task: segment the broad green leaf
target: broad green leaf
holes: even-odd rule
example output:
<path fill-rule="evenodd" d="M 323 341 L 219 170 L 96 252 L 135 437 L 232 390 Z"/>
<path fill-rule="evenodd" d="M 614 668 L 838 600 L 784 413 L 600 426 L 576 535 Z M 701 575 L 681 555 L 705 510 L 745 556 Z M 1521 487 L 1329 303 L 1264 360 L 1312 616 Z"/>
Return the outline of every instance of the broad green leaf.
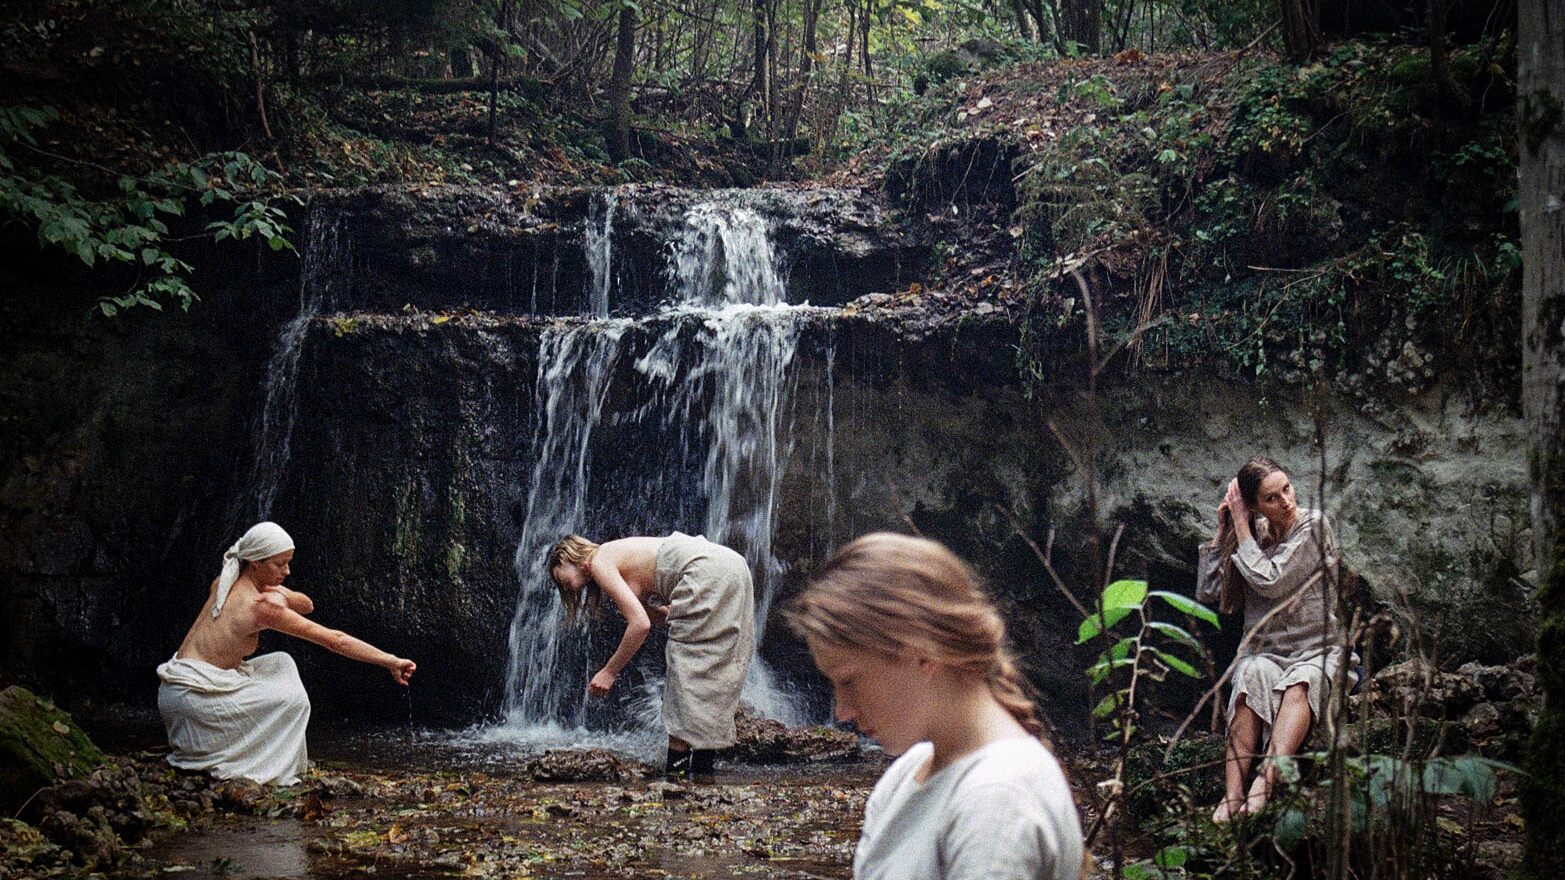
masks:
<path fill-rule="evenodd" d="M 1170 653 L 1155 647 L 1150 647 L 1149 650 L 1157 656 L 1160 660 L 1171 668 L 1188 677 L 1195 678 L 1201 677 L 1195 667 L 1186 661 Z"/>
<path fill-rule="evenodd" d="M 1132 608 L 1116 607 L 1109 607 L 1101 615 L 1095 614 L 1084 619 L 1079 627 L 1078 632 L 1077 644 L 1082 644 L 1099 635 L 1103 630 L 1102 625 L 1106 623 L 1107 628 L 1111 628 L 1131 613 Z"/>
<path fill-rule="evenodd" d="M 1113 714 L 1119 707 L 1123 699 L 1118 691 L 1106 695 L 1092 710 L 1092 717 L 1103 720 Z"/>
<path fill-rule="evenodd" d="M 1179 626 L 1170 623 L 1158 621 L 1148 621 L 1147 626 L 1152 629 L 1179 643 L 1187 646 L 1204 655 L 1206 651 L 1205 646 L 1191 634 Z"/>
<path fill-rule="evenodd" d="M 1132 665 L 1136 662 L 1133 658 L 1128 658 L 1106 661 L 1102 657 L 1088 670 L 1090 679 L 1094 685 L 1101 684 L 1113 670 Z"/>
<path fill-rule="evenodd" d="M 1178 611 L 1209 623 L 1216 628 L 1220 628 L 1219 617 L 1211 609 L 1189 597 L 1166 591 L 1154 591 L 1149 595 L 1159 597 Z"/>
<path fill-rule="evenodd" d="M 1144 602 L 1147 595 L 1147 585 L 1146 581 L 1130 580 L 1121 580 L 1110 584 L 1103 592 L 1102 601 L 1103 607 L 1111 609 L 1119 608 L 1130 609 L 1140 608 Z"/>

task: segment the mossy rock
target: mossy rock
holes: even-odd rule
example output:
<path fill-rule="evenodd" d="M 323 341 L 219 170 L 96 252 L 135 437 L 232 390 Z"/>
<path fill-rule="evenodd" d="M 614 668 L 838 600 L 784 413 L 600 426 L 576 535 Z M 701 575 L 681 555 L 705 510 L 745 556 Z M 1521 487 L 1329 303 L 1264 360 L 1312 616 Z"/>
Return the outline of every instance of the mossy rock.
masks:
<path fill-rule="evenodd" d="M 1221 735 L 1206 734 L 1186 737 L 1175 744 L 1165 762 L 1163 753 L 1169 750 L 1166 743 L 1148 743 L 1135 747 L 1127 757 L 1126 774 L 1128 796 L 1127 813 L 1132 822 L 1140 823 L 1161 815 L 1166 809 L 1181 812 L 1189 805 L 1213 805 L 1221 798 L 1225 741 Z"/>
<path fill-rule="evenodd" d="M 1418 759 L 1428 757 L 1438 744 L 1441 755 L 1458 755 L 1468 751 L 1470 744 L 1467 730 L 1457 721 L 1441 721 L 1433 718 L 1418 716 L 1397 721 L 1387 718 L 1372 718 L 1347 724 L 1340 741 L 1343 747 L 1358 754 L 1384 754 L 1401 756 L 1408 747 L 1411 732 L 1411 758 Z"/>
<path fill-rule="evenodd" d="M 108 761 L 104 755 L 67 713 L 40 699 L 24 688 L 13 686 L 0 691 L 0 808 L 12 814 L 39 789 L 65 780 L 83 778 Z"/>

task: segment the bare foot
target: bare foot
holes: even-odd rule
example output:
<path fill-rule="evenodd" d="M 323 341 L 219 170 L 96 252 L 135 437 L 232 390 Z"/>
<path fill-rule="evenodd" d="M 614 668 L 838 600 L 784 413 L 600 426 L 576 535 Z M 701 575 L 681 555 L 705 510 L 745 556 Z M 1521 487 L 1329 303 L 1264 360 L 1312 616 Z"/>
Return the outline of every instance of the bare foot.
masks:
<path fill-rule="evenodd" d="M 1273 782 L 1270 773 L 1264 771 L 1256 776 L 1250 788 L 1248 795 L 1243 804 L 1242 811 L 1247 814 L 1256 814 L 1262 811 L 1269 799 Z"/>
<path fill-rule="evenodd" d="M 1231 821 L 1243 811 L 1244 799 L 1237 797 L 1226 797 L 1216 808 L 1212 816 L 1212 821 L 1220 825 Z"/>

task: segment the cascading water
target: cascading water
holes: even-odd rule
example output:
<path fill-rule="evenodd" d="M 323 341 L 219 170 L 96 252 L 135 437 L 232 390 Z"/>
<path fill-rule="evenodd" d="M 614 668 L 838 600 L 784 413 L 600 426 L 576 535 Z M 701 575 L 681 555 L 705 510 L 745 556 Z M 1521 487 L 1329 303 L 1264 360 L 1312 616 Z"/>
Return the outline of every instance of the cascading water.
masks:
<path fill-rule="evenodd" d="M 612 282 L 613 217 L 617 204 L 617 197 L 612 191 L 597 195 L 592 199 L 584 234 L 584 249 L 591 281 L 590 300 L 593 318 L 606 318 L 610 310 L 610 293 Z"/>
<path fill-rule="evenodd" d="M 609 196 L 594 205 L 585 236 L 595 321 L 551 326 L 541 339 L 534 402 L 539 421 L 532 440 L 534 468 L 516 566 L 522 590 L 511 632 L 505 722 L 487 732 L 493 738 L 540 744 L 593 743 L 655 753 L 662 740 L 658 711 L 660 652 L 650 639 L 606 706 L 585 698 L 585 684 L 618 642 L 617 628 L 563 628 L 561 603 L 541 563 L 549 545 L 571 531 L 601 536 L 695 530 L 744 554 L 756 579 L 757 633 L 763 632 L 781 567 L 771 550 L 778 483 L 791 449 L 792 362 L 806 307 L 788 306 L 765 219 L 743 205 L 704 203 L 690 210 L 678 235 L 668 245 L 668 274 L 676 286 L 674 303 L 641 322 L 600 319 L 607 311 L 614 199 Z M 794 725 L 807 719 L 757 656 L 743 698 L 762 713 Z M 594 468 L 595 439 L 604 447 L 611 439 L 624 460 Z M 617 371 L 629 386 L 612 395 Z"/>
<path fill-rule="evenodd" d="M 324 217 L 323 212 L 312 208 L 308 223 L 308 236 L 302 257 L 299 312 L 281 331 L 267 369 L 265 399 L 254 466 L 251 479 L 253 507 L 250 522 L 269 518 L 280 483 L 289 463 L 292 434 L 298 408 L 297 382 L 303 344 L 311 322 L 330 301 L 334 286 L 350 280 L 344 275 L 351 263 L 340 216 Z"/>

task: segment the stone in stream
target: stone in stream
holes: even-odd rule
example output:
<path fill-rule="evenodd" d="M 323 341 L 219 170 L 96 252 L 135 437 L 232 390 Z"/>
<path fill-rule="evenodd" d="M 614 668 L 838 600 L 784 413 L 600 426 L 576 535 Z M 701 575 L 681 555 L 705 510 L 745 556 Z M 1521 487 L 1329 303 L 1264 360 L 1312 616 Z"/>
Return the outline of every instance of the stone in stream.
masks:
<path fill-rule="evenodd" d="M 11 686 L 0 692 L 0 808 L 12 816 L 41 789 L 62 781 L 83 779 L 108 760 L 67 713 L 40 699 L 23 687 Z"/>
<path fill-rule="evenodd" d="M 759 716 L 742 706 L 736 715 L 737 743 L 725 753 L 730 760 L 758 763 L 789 763 L 823 761 L 853 761 L 861 757 L 857 735 L 823 726 L 788 727 L 780 722 Z"/>

